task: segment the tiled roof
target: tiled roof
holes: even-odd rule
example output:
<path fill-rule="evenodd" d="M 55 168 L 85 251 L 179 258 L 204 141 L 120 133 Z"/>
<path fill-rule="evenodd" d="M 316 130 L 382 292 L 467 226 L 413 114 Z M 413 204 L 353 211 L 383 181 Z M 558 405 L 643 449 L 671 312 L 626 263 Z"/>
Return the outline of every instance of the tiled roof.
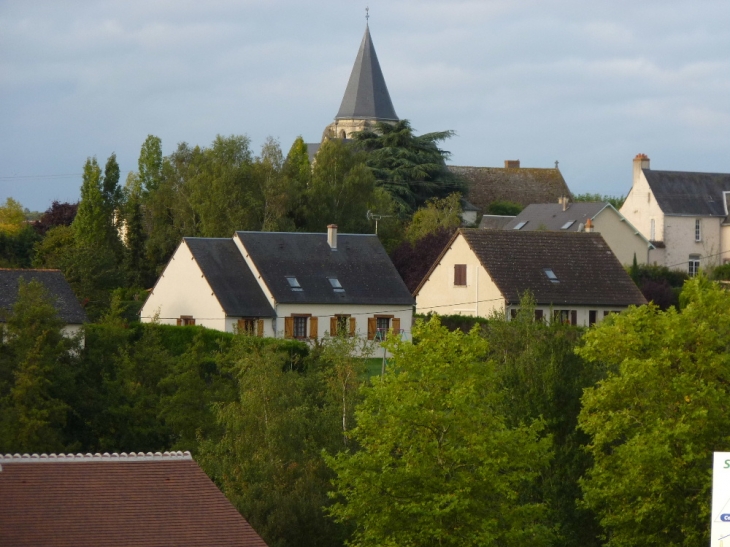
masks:
<path fill-rule="evenodd" d="M 600 234 L 567 232 L 461 229 L 453 237 L 463 236 L 500 291 L 509 303 L 518 303 L 522 294 L 529 290 L 539 305 L 581 305 L 622 306 L 646 304 L 646 300 L 603 239 Z M 552 270 L 558 282 L 552 282 L 545 272 L 546 268 Z M 420 285 L 424 285 L 440 257 Z M 443 254 L 451 247 L 451 243 L 446 246 Z"/>
<path fill-rule="evenodd" d="M 572 195 L 560 171 L 555 168 L 507 168 L 448 166 L 450 171 L 467 182 L 467 199 L 484 213 L 489 204 L 495 201 L 509 201 L 525 206 L 532 203 L 557 203 L 559 198 Z"/>
<path fill-rule="evenodd" d="M 228 317 L 273 317 L 275 313 L 232 238 L 183 238 Z"/>
<path fill-rule="evenodd" d="M 372 41 L 367 25 L 338 114 L 335 119 L 366 119 L 382 121 L 398 121 Z"/>
<path fill-rule="evenodd" d="M 361 234 L 338 234 L 337 250 L 333 251 L 327 243 L 327 233 L 255 232 L 236 232 L 264 281 L 278 303 L 414 305 L 413 298 L 384 249 L 377 236 Z M 286 277 L 295 277 L 301 287 L 301 291 L 293 291 Z M 336 278 L 344 291 L 335 291 L 328 278 Z"/>
<path fill-rule="evenodd" d="M 61 320 L 67 324 L 80 324 L 87 321 L 87 316 L 61 271 L 57 270 L 19 269 L 0 269 L 0 310 L 11 310 L 17 299 L 19 279 L 29 282 L 35 280 L 43 284 L 46 289 L 55 300 L 55 306 Z"/>
<path fill-rule="evenodd" d="M 109 547 L 122 545 L 191 547 L 206 546 L 267 547 L 264 542 L 187 453 L 141 454 L 125 455 L 0 456 L 0 544 L 4 547 Z"/>
<path fill-rule="evenodd" d="M 479 224 L 479 229 L 502 229 L 505 225 L 509 223 L 515 218 L 514 216 L 500 215 L 483 215 Z"/>
<path fill-rule="evenodd" d="M 552 203 L 530 204 L 511 221 L 505 225 L 503 229 L 513 229 L 519 222 L 527 222 L 520 231 L 528 231 L 540 229 L 555 231 L 560 230 L 568 222 L 573 221 L 572 225 L 564 231 L 578 231 L 580 226 L 585 224 L 588 218 L 593 219 L 604 209 L 611 206 L 605 202 L 577 202 L 569 204 L 564 212 L 562 204 Z"/>
<path fill-rule="evenodd" d="M 665 171 L 643 169 L 643 173 L 659 206 L 666 215 L 707 216 L 726 217 L 724 192 L 730 192 L 730 174 Z"/>

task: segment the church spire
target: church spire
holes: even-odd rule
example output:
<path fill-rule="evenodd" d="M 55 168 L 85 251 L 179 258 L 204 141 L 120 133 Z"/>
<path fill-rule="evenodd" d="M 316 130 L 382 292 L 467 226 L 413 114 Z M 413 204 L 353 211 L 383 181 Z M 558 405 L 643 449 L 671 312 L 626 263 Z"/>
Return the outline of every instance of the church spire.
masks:
<path fill-rule="evenodd" d="M 371 38 L 367 22 L 366 28 L 339 111 L 334 120 L 367 120 L 396 122 L 398 118 L 393 107 Z"/>

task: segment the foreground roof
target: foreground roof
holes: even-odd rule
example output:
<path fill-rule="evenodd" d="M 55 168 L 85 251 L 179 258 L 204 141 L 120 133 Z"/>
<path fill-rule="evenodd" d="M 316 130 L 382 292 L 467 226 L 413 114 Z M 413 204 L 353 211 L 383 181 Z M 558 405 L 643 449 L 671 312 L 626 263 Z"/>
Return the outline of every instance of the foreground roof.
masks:
<path fill-rule="evenodd" d="M 0 544 L 4 547 L 37 546 L 109 547 L 121 545 L 195 547 L 201 546 L 266 547 L 264 542 L 187 453 L 174 452 L 162 454 L 64 455 L 0 456 Z"/>
<path fill-rule="evenodd" d="M 332 250 L 327 241 L 327 233 L 258 232 L 241 232 L 236 233 L 275 299 L 279 303 L 358 304 L 393 305 L 414 305 L 414 300 L 376 235 L 364 234 L 338 234 L 337 250 Z M 293 291 L 287 277 L 295 277 L 301 287 L 299 291 Z M 335 292 L 329 278 L 337 279 L 344 290 Z"/>
<path fill-rule="evenodd" d="M 623 306 L 647 304 L 645 299 L 599 233 L 554 232 L 542 231 L 526 232 L 510 230 L 460 229 L 451 240 L 463 236 L 508 303 L 517 304 L 525 292 L 530 291 L 538 305 L 580 305 Z M 553 283 L 546 273 L 547 269 L 552 270 L 558 281 Z M 428 273 L 421 285 L 429 278 Z M 444 253 L 450 248 L 448 244 Z"/>
<path fill-rule="evenodd" d="M 41 283 L 55 300 L 54 304 L 61 320 L 68 324 L 80 324 L 87 321 L 87 316 L 61 271 L 57 270 L 25 269 L 0 269 L 0 310 L 11 310 L 18 298 L 18 285 L 22 278 L 26 283 L 35 280 Z"/>
<path fill-rule="evenodd" d="M 398 121 L 372 41 L 367 25 L 350 77 L 339 111 L 335 119 L 367 119 L 379 121 Z"/>
<path fill-rule="evenodd" d="M 448 166 L 450 171 L 467 182 L 467 199 L 482 211 L 486 210 L 489 204 L 496 201 L 510 201 L 524 206 L 534 203 L 557 203 L 559 198 L 572 195 L 559 169 L 555 168 L 512 168 Z"/>
<path fill-rule="evenodd" d="M 186 243 L 227 316 L 238 317 L 271 317 L 275 315 L 274 311 L 246 263 L 237 246 L 231 238 L 183 238 Z"/>
<path fill-rule="evenodd" d="M 612 207 L 606 202 L 575 202 L 570 204 L 564 212 L 562 205 L 557 203 L 530 204 L 512 220 L 504 226 L 504 229 L 513 229 L 521 222 L 528 222 L 519 230 L 530 231 L 541 229 L 555 231 L 562 230 L 576 232 L 585 225 L 587 219 L 593 219 L 607 207 Z M 569 221 L 574 221 L 568 228 L 562 229 Z"/>
<path fill-rule="evenodd" d="M 730 174 L 671 171 L 659 171 L 647 169 L 642 169 L 644 175 L 661 210 L 668 215 L 709 216 L 725 217 L 728 213 L 723 192 L 730 192 Z"/>

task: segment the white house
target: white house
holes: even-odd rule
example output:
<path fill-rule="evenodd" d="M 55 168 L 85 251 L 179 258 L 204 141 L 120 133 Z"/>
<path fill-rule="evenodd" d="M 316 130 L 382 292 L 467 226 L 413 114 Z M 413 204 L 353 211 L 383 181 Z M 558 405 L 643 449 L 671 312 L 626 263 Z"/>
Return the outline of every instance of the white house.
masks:
<path fill-rule="evenodd" d="M 649 253 L 655 246 L 617 210 L 608 202 L 571 202 L 566 198 L 561 198 L 560 203 L 532 204 L 528 206 L 504 226 L 504 229 L 527 231 L 542 230 L 571 232 L 590 231 L 601 233 L 602 237 L 619 260 L 624 265 L 632 264 L 635 256 L 638 264 L 646 264 L 649 260 Z"/>
<path fill-rule="evenodd" d="M 415 291 L 417 313 L 459 314 L 488 317 L 496 313 L 504 313 L 508 319 L 517 313 L 522 296 L 529 291 L 535 300 L 537 319 L 553 317 L 570 324 L 587 326 L 600 322 L 607 314 L 623 311 L 627 306 L 645 304 L 646 300 L 599 233 L 466 229 L 459 229 L 452 238 Z"/>
<path fill-rule="evenodd" d="M 642 153 L 633 159 L 633 185 L 620 211 L 632 225 L 636 226 L 655 246 L 649 256 L 650 263 L 687 271 L 691 275 L 695 275 L 700 267 L 711 267 L 730 261 L 730 223 L 728 219 L 728 196 L 730 192 L 730 174 L 650 170 L 650 159 Z"/>
<path fill-rule="evenodd" d="M 61 271 L 48 269 L 0 269 L 0 323 L 5 321 L 4 315 L 10 313 L 18 298 L 18 287 L 21 280 L 26 282 L 37 281 L 43 285 L 52 299 L 60 320 L 65 324 L 62 329 L 64 336 L 71 337 L 77 335 L 88 320 L 87 316 Z"/>
<path fill-rule="evenodd" d="M 184 238 L 140 311 L 142 322 L 157 321 L 164 324 L 194 324 L 228 332 L 245 330 L 259 336 L 311 339 L 344 332 L 372 340 L 378 339 L 392 329 L 409 338 L 411 329 L 414 301 L 377 237 L 369 234 L 338 234 L 336 226 L 330 225 L 326 233 L 236 232 L 232 238 Z"/>

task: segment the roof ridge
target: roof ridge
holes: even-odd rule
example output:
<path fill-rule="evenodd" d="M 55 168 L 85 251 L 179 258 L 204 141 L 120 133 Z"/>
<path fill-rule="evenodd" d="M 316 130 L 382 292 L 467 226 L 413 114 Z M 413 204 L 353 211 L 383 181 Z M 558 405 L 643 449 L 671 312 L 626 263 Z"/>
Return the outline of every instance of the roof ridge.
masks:
<path fill-rule="evenodd" d="M 189 451 L 175 451 L 167 452 L 153 452 L 108 453 L 66 454 L 62 453 L 42 454 L 35 453 L 31 454 L 26 453 L 22 454 L 0 454 L 0 464 L 15 463 L 63 462 L 74 462 L 103 461 L 110 462 L 151 461 L 174 461 L 191 460 L 193 459 Z"/>
<path fill-rule="evenodd" d="M 55 268 L 4 268 L 0 267 L 0 271 L 14 271 L 31 272 L 35 271 L 42 272 L 59 272 L 62 270 Z"/>

